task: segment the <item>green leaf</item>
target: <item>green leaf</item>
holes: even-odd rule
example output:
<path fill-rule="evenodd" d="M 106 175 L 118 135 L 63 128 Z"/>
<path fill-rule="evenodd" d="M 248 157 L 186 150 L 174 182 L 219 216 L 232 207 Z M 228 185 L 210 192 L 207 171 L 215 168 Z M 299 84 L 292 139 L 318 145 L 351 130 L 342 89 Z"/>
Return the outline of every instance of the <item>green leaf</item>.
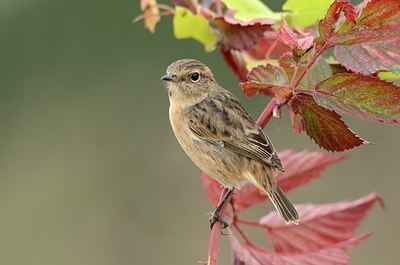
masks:
<path fill-rule="evenodd" d="M 219 38 L 218 34 L 215 30 L 211 28 L 209 23 L 203 16 L 194 14 L 188 9 L 176 5 L 176 12 L 174 16 L 173 21 L 174 34 L 177 39 L 181 39 L 192 38 L 198 41 L 204 45 L 207 52 L 214 50 Z"/>
<path fill-rule="evenodd" d="M 305 28 L 313 26 L 319 19 L 323 18 L 328 8 L 332 2 L 332 0 L 317 0 L 319 1 L 311 0 L 288 0 L 283 6 L 283 10 L 291 12 L 287 14 L 288 22 L 292 26 L 300 26 L 301 28 Z"/>
<path fill-rule="evenodd" d="M 378 75 L 379 78 L 386 80 L 396 80 L 400 79 L 400 74 L 397 74 L 393 72 L 379 72 Z"/>
<path fill-rule="evenodd" d="M 341 74 L 335 75 L 323 81 L 318 84 L 314 93 L 315 100 L 321 105 L 325 106 L 330 109 L 334 109 L 342 113 L 349 114 L 362 119 L 370 121 L 390 123 L 400 123 L 400 88 L 391 83 L 372 76 L 365 76 L 352 73 L 353 74 Z"/>
<path fill-rule="evenodd" d="M 273 11 L 265 5 L 262 1 L 258 0 L 221 0 L 228 8 L 235 11 L 234 18 L 244 21 L 250 21 L 255 19 L 266 18 L 273 19 L 280 22 L 281 17 L 281 13 Z"/>
<path fill-rule="evenodd" d="M 303 131 L 306 131 L 307 135 L 315 141 L 320 147 L 330 151 L 339 152 L 359 146 L 368 143 L 352 132 L 342 120 L 338 114 L 321 106 L 316 103 L 312 96 L 302 93 L 298 93 L 288 104 L 292 124 L 296 133 Z"/>

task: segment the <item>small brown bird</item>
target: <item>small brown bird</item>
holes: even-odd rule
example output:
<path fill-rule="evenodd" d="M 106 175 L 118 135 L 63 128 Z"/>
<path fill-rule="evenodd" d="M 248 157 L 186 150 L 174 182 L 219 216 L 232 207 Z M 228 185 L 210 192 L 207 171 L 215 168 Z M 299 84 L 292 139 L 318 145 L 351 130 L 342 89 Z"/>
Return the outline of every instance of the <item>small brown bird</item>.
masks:
<path fill-rule="evenodd" d="M 224 199 L 213 213 L 210 219 L 211 226 L 218 220 L 227 225 L 219 216 L 219 212 L 235 188 L 249 182 L 259 188 L 262 193 L 267 194 L 275 207 L 287 224 L 292 223 L 299 224 L 299 217 L 297 211 L 285 195 L 275 180 L 275 168 L 283 171 L 283 167 L 269 138 L 250 116 L 236 97 L 218 84 L 209 68 L 201 62 L 191 59 L 183 59 L 172 63 L 167 69 L 167 74 L 162 76 L 162 80 L 168 81 L 168 92 L 170 104 L 169 113 L 170 121 L 175 135 L 185 152 L 200 169 L 229 189 Z"/>

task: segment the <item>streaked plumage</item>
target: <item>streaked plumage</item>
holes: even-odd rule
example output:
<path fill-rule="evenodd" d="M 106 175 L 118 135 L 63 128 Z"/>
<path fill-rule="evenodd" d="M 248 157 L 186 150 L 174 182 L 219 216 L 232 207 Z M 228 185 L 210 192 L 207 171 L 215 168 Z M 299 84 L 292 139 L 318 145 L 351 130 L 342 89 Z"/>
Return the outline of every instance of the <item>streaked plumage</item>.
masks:
<path fill-rule="evenodd" d="M 226 90 L 219 86 L 209 68 L 197 60 L 185 59 L 174 62 L 169 66 L 163 80 L 170 81 L 168 86 L 170 105 L 169 115 L 173 130 L 180 144 L 188 155 L 199 168 L 228 188 L 238 188 L 243 184 L 249 182 L 256 186 L 264 193 L 268 195 L 276 208 L 287 223 L 299 223 L 298 213 L 277 184 L 274 176 L 276 168 L 283 171 L 283 167 L 269 138 L 250 116 L 236 97 Z"/>

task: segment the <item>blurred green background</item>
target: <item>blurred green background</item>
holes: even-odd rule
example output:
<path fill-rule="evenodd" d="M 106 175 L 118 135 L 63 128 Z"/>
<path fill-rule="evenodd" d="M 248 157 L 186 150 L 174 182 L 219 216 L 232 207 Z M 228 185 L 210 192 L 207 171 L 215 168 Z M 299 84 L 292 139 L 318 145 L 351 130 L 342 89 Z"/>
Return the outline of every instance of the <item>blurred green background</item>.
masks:
<path fill-rule="evenodd" d="M 213 209 L 201 187 L 197 169 L 183 152 L 172 134 L 168 119 L 168 99 L 160 77 L 171 62 L 180 58 L 197 58 L 209 65 L 222 85 L 240 96 L 238 81 L 224 63 L 218 51 L 206 55 L 201 45 L 192 40 L 178 41 L 173 38 L 171 17 L 163 18 L 154 35 L 144 30 L 142 22 L 131 24 L 131 19 L 140 13 L 138 0 L 111 1 L 43 0 L 0 0 L 0 7 L 0 219 L 0 265 L 54 265 L 73 264 L 77 265 L 134 264 L 193 264 L 206 259 L 209 234 L 207 211 Z M 357 198 L 376 190 L 386 202 L 386 210 L 375 207 L 358 232 L 373 231 L 374 235 L 356 248 L 352 264 L 399 264 L 400 256 L 398 249 L 400 215 L 399 206 L 400 201 L 398 163 L 400 126 L 376 124 L 345 118 L 351 127 L 363 137 L 379 144 L 362 147 L 349 152 L 349 159 L 332 167 L 318 180 L 289 194 L 293 202 L 325 203 Z M 279 150 L 288 148 L 317 150 L 316 145 L 304 135 L 294 135 L 286 114 L 279 129 L 278 122 L 274 120 L 266 129 Z M 261 112 L 268 99 L 264 97 L 249 99 L 240 97 L 254 117 Z M 229 264 L 230 258 L 228 238 L 221 239 L 220 264 Z M 273 207 L 263 204 L 247 214 L 254 220 L 266 214 Z"/>

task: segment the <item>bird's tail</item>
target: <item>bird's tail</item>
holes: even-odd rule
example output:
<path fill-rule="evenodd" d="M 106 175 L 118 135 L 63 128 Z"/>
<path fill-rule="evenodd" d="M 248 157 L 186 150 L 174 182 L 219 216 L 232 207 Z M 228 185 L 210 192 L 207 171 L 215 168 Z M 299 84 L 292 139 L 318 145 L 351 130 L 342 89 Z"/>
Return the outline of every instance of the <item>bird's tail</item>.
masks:
<path fill-rule="evenodd" d="M 271 201 L 287 225 L 288 224 L 293 223 L 297 225 L 299 224 L 300 220 L 299 216 L 295 208 L 292 203 L 291 203 L 278 185 L 273 185 L 275 186 L 272 190 L 268 192 L 268 195 Z"/>

